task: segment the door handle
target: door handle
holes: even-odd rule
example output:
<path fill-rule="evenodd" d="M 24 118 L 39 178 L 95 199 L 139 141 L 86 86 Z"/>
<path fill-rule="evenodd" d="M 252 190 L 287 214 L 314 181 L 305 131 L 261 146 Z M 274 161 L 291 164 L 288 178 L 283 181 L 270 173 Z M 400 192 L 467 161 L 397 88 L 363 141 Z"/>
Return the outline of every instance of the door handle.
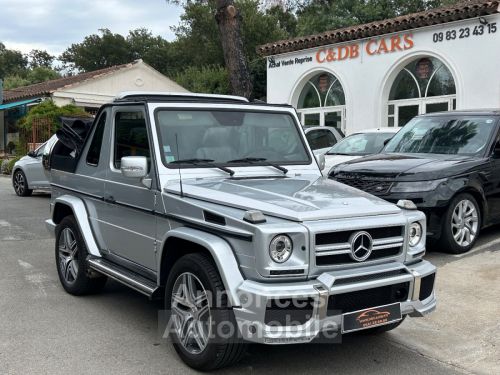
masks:
<path fill-rule="evenodd" d="M 116 203 L 116 201 L 113 196 L 109 195 L 111 196 L 108 196 L 104 197 L 104 201 L 107 203 L 111 203 L 112 204 Z"/>

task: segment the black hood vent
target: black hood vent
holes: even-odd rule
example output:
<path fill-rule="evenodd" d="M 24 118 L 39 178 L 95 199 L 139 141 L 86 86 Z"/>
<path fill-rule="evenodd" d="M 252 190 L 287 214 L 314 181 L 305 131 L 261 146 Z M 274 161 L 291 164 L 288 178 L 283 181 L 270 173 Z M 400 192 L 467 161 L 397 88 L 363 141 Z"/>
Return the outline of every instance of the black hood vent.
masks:
<path fill-rule="evenodd" d="M 209 222 L 214 224 L 226 226 L 226 223 L 225 217 L 222 216 L 208 211 L 203 211 L 204 217 L 206 222 Z"/>

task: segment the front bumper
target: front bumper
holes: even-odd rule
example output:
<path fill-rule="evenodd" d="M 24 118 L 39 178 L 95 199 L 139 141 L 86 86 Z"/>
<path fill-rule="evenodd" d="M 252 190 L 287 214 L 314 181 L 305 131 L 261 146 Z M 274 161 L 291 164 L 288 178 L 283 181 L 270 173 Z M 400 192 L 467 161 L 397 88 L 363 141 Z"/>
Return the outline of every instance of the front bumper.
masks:
<path fill-rule="evenodd" d="M 342 311 L 330 312 L 328 306 L 330 297 L 338 295 L 356 292 L 368 291 L 372 289 L 401 284 L 409 285 L 408 295 L 401 302 L 401 314 L 416 317 L 420 317 L 433 311 L 436 306 L 436 301 L 433 283 L 427 297 L 420 301 L 421 281 L 424 277 L 434 275 L 437 268 L 427 261 L 422 261 L 410 266 L 395 262 L 382 267 L 368 267 L 350 273 L 348 277 L 345 273 L 325 272 L 316 279 L 304 282 L 272 284 L 265 284 L 247 280 L 239 287 L 239 296 L 242 306 L 233 309 L 240 333 L 245 340 L 258 343 L 269 344 L 286 344 L 310 342 L 321 333 L 341 332 L 342 324 Z M 266 312 L 268 303 L 277 299 L 285 299 L 314 300 L 310 319 L 302 324 L 286 324 L 278 326 L 266 324 Z"/>

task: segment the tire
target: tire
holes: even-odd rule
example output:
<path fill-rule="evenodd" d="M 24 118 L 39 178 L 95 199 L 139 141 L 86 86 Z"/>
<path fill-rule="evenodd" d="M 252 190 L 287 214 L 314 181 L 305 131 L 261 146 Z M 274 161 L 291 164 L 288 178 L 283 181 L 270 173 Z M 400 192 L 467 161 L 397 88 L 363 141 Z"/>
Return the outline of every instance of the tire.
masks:
<path fill-rule="evenodd" d="M 23 171 L 19 169 L 17 169 L 13 174 L 12 179 L 13 185 L 15 192 L 18 196 L 24 197 L 29 196 L 32 194 L 33 190 L 28 188 L 28 185 L 26 177 Z"/>
<path fill-rule="evenodd" d="M 467 193 L 462 193 L 453 198 L 445 214 L 440 242 L 439 244 L 442 250 L 454 254 L 462 254 L 468 252 L 474 245 L 479 235 L 482 223 L 480 208 L 475 198 L 471 195 Z"/>
<path fill-rule="evenodd" d="M 217 269 L 211 258 L 203 254 L 196 253 L 186 255 L 179 259 L 174 265 L 169 275 L 165 291 L 165 307 L 169 317 L 169 324 L 172 328 L 170 334 L 175 350 L 183 361 L 192 368 L 202 371 L 209 371 L 228 366 L 238 361 L 245 352 L 246 346 L 238 337 L 238 330 L 232 309 L 230 308 L 221 278 Z M 234 331 L 221 337 L 218 327 L 228 327 L 228 322 Z M 198 296 L 195 300 L 190 296 Z M 179 328 L 186 327 L 185 331 Z"/>
<path fill-rule="evenodd" d="M 73 295 L 83 295 L 96 293 L 102 290 L 108 278 L 88 269 L 86 260 L 88 253 L 86 246 L 74 216 L 70 215 L 63 218 L 59 225 L 57 225 L 55 233 L 56 237 L 55 254 L 57 271 L 62 285 L 66 292 Z"/>
<path fill-rule="evenodd" d="M 403 323 L 406 317 L 407 316 L 403 316 L 402 320 L 401 320 L 397 322 L 384 325 L 355 332 L 354 333 L 361 335 L 379 335 L 397 328 L 398 327 Z"/>

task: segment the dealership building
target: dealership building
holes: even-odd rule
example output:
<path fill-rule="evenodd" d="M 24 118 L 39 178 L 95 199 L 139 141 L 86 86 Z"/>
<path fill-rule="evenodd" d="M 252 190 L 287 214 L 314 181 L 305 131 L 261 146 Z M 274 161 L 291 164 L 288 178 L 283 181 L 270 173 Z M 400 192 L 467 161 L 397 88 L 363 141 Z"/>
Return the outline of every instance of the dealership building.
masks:
<path fill-rule="evenodd" d="M 267 100 L 271 103 L 288 103 L 296 108 L 304 126 L 331 126 L 339 128 L 348 134 L 363 129 L 387 126 L 391 127 L 402 126 L 418 114 L 459 109 L 500 108 L 500 1 L 470 1 L 456 5 L 403 16 L 392 19 L 267 44 L 259 47 L 259 53 L 267 58 Z"/>

